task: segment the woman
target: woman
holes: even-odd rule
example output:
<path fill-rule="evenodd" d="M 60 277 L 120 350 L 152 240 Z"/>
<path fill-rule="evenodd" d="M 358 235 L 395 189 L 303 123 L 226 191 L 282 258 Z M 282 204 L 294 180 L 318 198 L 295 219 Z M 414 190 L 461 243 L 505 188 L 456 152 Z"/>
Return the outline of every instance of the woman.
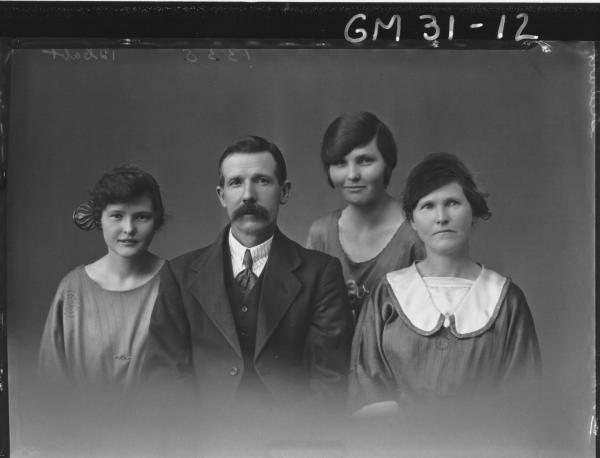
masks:
<path fill-rule="evenodd" d="M 91 200 L 78 207 L 73 216 L 74 222 L 83 230 L 101 229 L 108 253 L 90 264 L 77 267 L 65 276 L 60 284 L 50 309 L 42 339 L 39 357 L 39 371 L 47 379 L 58 382 L 63 381 L 96 386 L 107 385 L 127 389 L 138 382 L 148 331 L 150 317 L 159 286 L 159 273 L 164 261 L 147 250 L 155 233 L 164 224 L 164 210 L 158 184 L 151 175 L 133 166 L 122 166 L 104 174 L 91 191 Z"/>
<path fill-rule="evenodd" d="M 407 218 L 424 244 L 426 253 L 425 259 L 401 270 L 388 273 L 375 289 L 361 315 L 353 342 L 350 387 L 350 407 L 362 413 L 394 412 L 401 405 L 456 396 L 531 384 L 539 378 L 540 354 L 532 316 L 522 291 L 509 279 L 473 261 L 469 255 L 469 241 L 476 219 L 488 219 L 491 215 L 484 197 L 478 190 L 469 171 L 454 155 L 438 152 L 426 158 L 411 172 L 405 187 L 403 206 Z"/>
<path fill-rule="evenodd" d="M 337 210 L 315 221 L 309 231 L 307 247 L 327 253 L 340 259 L 350 298 L 351 305 L 356 317 L 363 302 L 377 282 L 387 272 L 405 267 L 422 257 L 422 246 L 416 235 L 404 218 L 401 203 L 390 195 L 386 189 L 397 161 L 396 144 L 388 127 L 369 111 L 341 115 L 326 129 L 321 150 L 321 158 L 330 186 L 338 189 L 346 203 L 345 208 Z"/>

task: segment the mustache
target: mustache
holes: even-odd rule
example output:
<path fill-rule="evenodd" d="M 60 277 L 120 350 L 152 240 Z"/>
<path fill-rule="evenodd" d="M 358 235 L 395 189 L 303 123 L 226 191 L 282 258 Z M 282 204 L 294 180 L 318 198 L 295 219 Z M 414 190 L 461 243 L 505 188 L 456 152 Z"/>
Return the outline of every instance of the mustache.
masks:
<path fill-rule="evenodd" d="M 252 215 L 264 219 L 269 219 L 269 213 L 267 209 L 258 204 L 249 202 L 243 204 L 235 210 L 232 214 L 231 219 L 234 220 L 242 217 L 246 215 Z"/>

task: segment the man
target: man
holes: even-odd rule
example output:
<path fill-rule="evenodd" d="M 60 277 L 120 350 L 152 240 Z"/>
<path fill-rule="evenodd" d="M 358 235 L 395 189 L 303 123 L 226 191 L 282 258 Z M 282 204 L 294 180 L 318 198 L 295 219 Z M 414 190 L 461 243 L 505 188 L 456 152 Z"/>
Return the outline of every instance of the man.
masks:
<path fill-rule="evenodd" d="M 231 222 L 212 245 L 183 255 L 168 263 L 162 272 L 160 292 L 151 318 L 146 366 L 150 376 L 173 376 L 193 381 L 195 393 L 207 404 L 223 407 L 251 402 L 276 406 L 311 399 L 324 403 L 344 399 L 352 332 L 352 319 L 339 261 L 325 254 L 305 249 L 282 234 L 277 227 L 278 207 L 288 201 L 291 185 L 286 176 L 286 167 L 282 154 L 276 146 L 260 137 L 248 136 L 227 147 L 219 162 L 220 181 L 217 187 L 218 197 Z"/>

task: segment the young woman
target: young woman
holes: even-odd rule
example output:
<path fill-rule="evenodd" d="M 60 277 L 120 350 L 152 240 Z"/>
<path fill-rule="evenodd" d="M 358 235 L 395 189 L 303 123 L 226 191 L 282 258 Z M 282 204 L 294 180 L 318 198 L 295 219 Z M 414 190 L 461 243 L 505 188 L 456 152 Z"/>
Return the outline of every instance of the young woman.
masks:
<path fill-rule="evenodd" d="M 396 144 L 388 127 L 369 111 L 341 115 L 326 129 L 321 150 L 321 159 L 331 187 L 338 189 L 346 203 L 345 208 L 337 210 L 315 221 L 309 231 L 307 247 L 328 253 L 340 259 L 353 311 L 357 316 L 363 302 L 381 277 L 390 271 L 405 267 L 422 256 L 422 246 L 414 231 L 405 220 L 400 202 L 391 196 L 386 189 L 397 161 Z"/>
<path fill-rule="evenodd" d="M 469 171 L 454 155 L 439 153 L 428 157 L 415 167 L 407 180 L 403 205 L 406 216 L 424 244 L 426 252 L 425 259 L 401 270 L 388 273 L 375 289 L 359 320 L 353 343 L 350 383 L 350 404 L 352 409 L 365 413 L 389 412 L 414 402 L 448 398 L 493 390 L 497 392 L 507 387 L 529 386 L 539 378 L 540 353 L 532 316 L 523 292 L 509 279 L 475 262 L 469 255 L 469 241 L 476 219 L 488 219 L 491 215 L 484 197 L 478 190 Z"/>
<path fill-rule="evenodd" d="M 137 384 L 144 353 L 150 317 L 159 286 L 159 273 L 164 261 L 147 250 L 155 233 L 164 224 L 164 212 L 159 186 L 151 175 L 133 166 L 122 166 L 104 174 L 91 191 L 91 199 L 78 207 L 73 216 L 74 222 L 84 230 L 100 229 L 108 252 L 99 259 L 85 266 L 79 266 L 66 275 L 60 283 L 49 312 L 41 343 L 39 358 L 39 371 L 47 380 L 97 386 L 114 386 L 125 389 Z"/>

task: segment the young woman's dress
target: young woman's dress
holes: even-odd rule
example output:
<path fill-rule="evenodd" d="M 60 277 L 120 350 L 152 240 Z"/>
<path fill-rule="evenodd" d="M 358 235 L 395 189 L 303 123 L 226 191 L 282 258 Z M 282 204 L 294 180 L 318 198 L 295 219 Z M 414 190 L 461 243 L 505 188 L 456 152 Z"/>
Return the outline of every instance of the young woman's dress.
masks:
<path fill-rule="evenodd" d="M 379 281 L 386 273 L 409 266 L 414 261 L 424 258 L 424 249 L 422 243 L 407 221 L 402 222 L 394 235 L 385 247 L 372 259 L 362 262 L 353 262 L 344 251 L 340 242 L 338 224 L 342 209 L 339 209 L 314 221 L 310 228 L 307 243 L 307 248 L 318 250 L 338 258 L 341 262 L 353 309 L 357 317 L 363 303 Z"/>
<path fill-rule="evenodd" d="M 96 386 L 116 386 L 126 390 L 138 384 L 144 355 L 150 317 L 158 291 L 160 277 L 158 273 L 141 286 L 125 291 L 112 291 L 104 289 L 89 277 L 84 266 L 79 266 L 65 276 L 59 285 L 48 315 L 41 342 L 39 357 L 39 372 L 47 381 L 66 382 Z"/>

